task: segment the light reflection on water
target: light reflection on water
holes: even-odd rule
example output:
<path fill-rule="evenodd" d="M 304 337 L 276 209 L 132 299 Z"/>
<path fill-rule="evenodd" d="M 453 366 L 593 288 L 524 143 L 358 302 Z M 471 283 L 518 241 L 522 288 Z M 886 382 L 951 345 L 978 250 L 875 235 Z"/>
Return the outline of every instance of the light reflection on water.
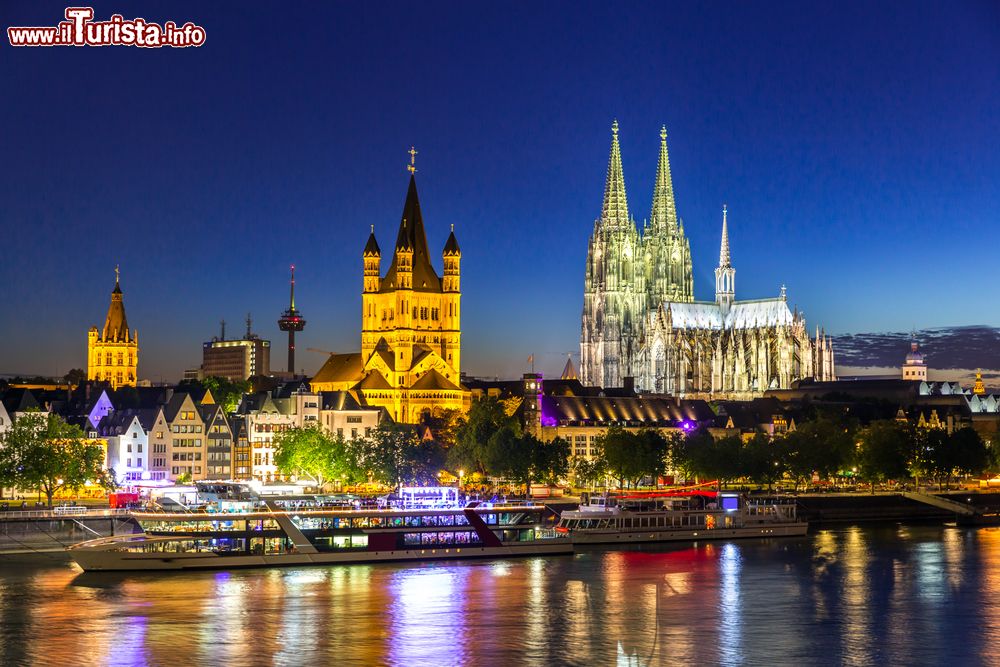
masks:
<path fill-rule="evenodd" d="M 589 549 L 571 557 L 419 564 L 387 564 L 155 575 L 80 575 L 72 564 L 47 560 L 0 560 L 0 665 L 58 664 L 73 665 L 215 664 L 484 665 L 847 664 L 992 664 L 1000 636 L 1000 529 L 969 530 L 928 526 L 825 529 L 804 538 L 670 546 L 616 551 Z"/>

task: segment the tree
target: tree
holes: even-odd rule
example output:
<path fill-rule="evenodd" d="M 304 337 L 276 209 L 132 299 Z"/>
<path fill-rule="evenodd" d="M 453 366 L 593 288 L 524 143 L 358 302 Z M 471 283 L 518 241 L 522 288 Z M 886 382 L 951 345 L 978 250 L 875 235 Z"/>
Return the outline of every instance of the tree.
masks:
<path fill-rule="evenodd" d="M 950 448 L 950 437 L 944 429 L 931 428 L 927 429 L 919 429 L 916 434 L 916 446 L 914 454 L 913 469 L 915 475 L 922 475 L 934 479 L 940 487 L 943 477 L 950 475 L 954 465 Z"/>
<path fill-rule="evenodd" d="M 288 429 L 279 433 L 274 440 L 275 453 L 274 458 L 275 465 L 284 473 L 311 477 L 321 489 L 328 480 L 336 478 L 356 480 L 359 476 L 349 452 L 347 444 L 341 435 L 332 435 L 316 424 L 305 427 Z"/>
<path fill-rule="evenodd" d="M 73 368 L 66 373 L 63 378 L 68 384 L 76 386 L 87 380 L 87 374 L 83 369 L 77 368 Z"/>
<path fill-rule="evenodd" d="M 493 396 L 474 402 L 465 418 L 461 420 L 455 430 L 455 442 L 448 452 L 447 463 L 452 470 L 463 469 L 487 474 L 487 467 L 485 461 L 491 437 L 506 426 L 519 432 L 519 426 L 516 419 L 507 413 L 505 405 Z"/>
<path fill-rule="evenodd" d="M 978 433 L 970 427 L 964 427 L 953 432 L 949 438 L 949 444 L 952 451 L 953 468 L 949 473 L 956 472 L 963 475 L 968 475 L 982 473 L 990 464 L 990 453 L 986 445 Z"/>
<path fill-rule="evenodd" d="M 626 481 L 633 485 L 638 484 L 641 479 L 648 476 L 655 477 L 664 474 L 670 443 L 655 429 L 645 429 L 634 434 L 616 426 L 610 428 L 595 440 L 600 457 L 605 461 L 610 474 L 619 480 L 619 486 L 623 486 Z"/>
<path fill-rule="evenodd" d="M 104 448 L 85 439 L 80 428 L 66 423 L 60 416 L 50 413 L 31 412 L 16 419 L 9 430 L 3 435 L 2 450 L 2 467 L 13 470 L 12 479 L 14 486 L 26 489 L 37 489 L 46 495 L 48 506 L 52 506 L 54 495 L 63 488 L 78 489 L 90 480 L 102 483 L 106 474 Z"/>
<path fill-rule="evenodd" d="M 873 422 L 859 433 L 859 445 L 857 451 L 858 476 L 871 484 L 874 494 L 875 482 L 902 479 L 909 477 L 909 470 L 915 454 L 915 437 L 910 427 L 893 420 L 879 420 Z"/>
<path fill-rule="evenodd" d="M 753 482 L 760 485 L 767 485 L 769 489 L 778 481 L 782 479 L 788 469 L 788 460 L 787 443 L 781 438 L 772 439 L 762 432 L 758 432 L 743 447 L 743 454 L 741 458 L 743 465 L 743 474 Z"/>
<path fill-rule="evenodd" d="M 711 478 L 707 463 L 714 451 L 714 438 L 707 429 L 697 429 L 684 436 L 673 439 L 671 443 L 670 458 L 674 469 L 681 471 L 686 479 L 702 479 Z"/>
<path fill-rule="evenodd" d="M 226 414 L 234 412 L 237 408 L 243 395 L 251 389 L 248 381 L 244 380 L 233 381 L 222 377 L 210 376 L 201 381 L 201 385 L 210 391 L 217 405 L 221 406 Z"/>
<path fill-rule="evenodd" d="M 600 455 L 592 459 L 588 459 L 584 457 L 575 457 L 567 463 L 572 471 L 577 485 L 592 487 L 608 476 L 607 462 Z"/>
<path fill-rule="evenodd" d="M 434 440 L 421 440 L 414 429 L 408 426 L 386 423 L 378 427 L 368 436 L 348 442 L 348 453 L 356 470 L 370 473 L 374 478 L 391 486 L 398 487 L 407 482 L 424 485 L 436 483 L 437 474 L 443 467 L 445 460 L 443 448 Z"/>
<path fill-rule="evenodd" d="M 549 442 L 542 442 L 531 433 L 523 433 L 512 424 L 507 424 L 491 436 L 485 450 L 486 471 L 491 475 L 506 478 L 526 486 L 526 494 L 530 496 L 530 489 L 532 481 L 544 481 L 550 483 L 567 474 L 570 448 L 568 441 L 558 437 Z"/>
<path fill-rule="evenodd" d="M 848 428 L 827 418 L 819 418 L 813 421 L 803 422 L 796 430 L 786 433 L 782 438 L 787 456 L 788 471 L 796 481 L 796 487 L 801 482 L 807 484 L 815 472 L 820 479 L 828 479 L 849 467 L 854 452 L 853 439 Z"/>

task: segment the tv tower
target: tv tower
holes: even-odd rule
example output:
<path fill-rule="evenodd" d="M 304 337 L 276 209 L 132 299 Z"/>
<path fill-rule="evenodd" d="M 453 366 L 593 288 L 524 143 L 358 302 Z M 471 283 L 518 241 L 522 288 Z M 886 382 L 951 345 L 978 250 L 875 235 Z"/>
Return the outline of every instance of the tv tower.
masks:
<path fill-rule="evenodd" d="M 300 312 L 295 307 L 294 293 L 295 281 L 294 275 L 295 267 L 291 264 L 291 279 L 290 306 L 282 315 L 278 322 L 280 330 L 288 332 L 288 372 L 294 376 L 295 347 L 295 333 L 304 329 L 306 322 L 302 317 Z"/>

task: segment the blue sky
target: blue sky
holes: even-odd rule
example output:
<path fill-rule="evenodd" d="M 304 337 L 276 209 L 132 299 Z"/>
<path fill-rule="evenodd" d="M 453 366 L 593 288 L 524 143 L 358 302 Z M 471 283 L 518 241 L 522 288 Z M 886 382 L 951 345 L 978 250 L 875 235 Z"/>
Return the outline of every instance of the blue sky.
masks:
<path fill-rule="evenodd" d="M 995 287 L 1000 181 L 1000 6 L 996 2 L 938 3 L 380 3 L 118 2 L 93 4 L 98 20 L 117 12 L 154 21 L 196 22 L 207 30 L 207 43 L 198 49 L 73 48 L 19 49 L 0 45 L 4 160 L 0 164 L 0 280 L 0 373 L 60 373 L 85 363 L 85 329 L 103 321 L 116 264 L 120 262 L 129 322 L 140 334 L 140 377 L 173 379 L 200 362 L 200 346 L 226 318 L 231 333 L 250 310 L 258 332 L 282 345 L 275 321 L 287 304 L 287 265 L 297 264 L 297 303 L 309 322 L 298 343 L 300 365 L 312 373 L 324 359 L 306 347 L 347 352 L 359 348 L 361 253 L 371 223 L 385 249 L 394 238 L 406 190 L 406 149 L 416 145 L 419 189 L 432 252 L 439 254 L 452 222 L 463 250 L 463 370 L 482 375 L 519 375 L 532 352 L 546 374 L 560 371 L 567 351 L 577 350 L 587 240 L 600 207 L 612 120 L 618 118 L 630 211 L 639 222 L 649 215 L 660 125 L 666 123 L 678 209 L 691 239 L 697 297 L 711 299 L 723 204 L 727 202 L 738 299 L 773 296 L 783 283 L 810 323 L 836 333 L 972 324 L 1000 325 L 1000 298 Z M 65 4 L 6 1 L 0 8 L 2 25 L 56 25 Z"/>

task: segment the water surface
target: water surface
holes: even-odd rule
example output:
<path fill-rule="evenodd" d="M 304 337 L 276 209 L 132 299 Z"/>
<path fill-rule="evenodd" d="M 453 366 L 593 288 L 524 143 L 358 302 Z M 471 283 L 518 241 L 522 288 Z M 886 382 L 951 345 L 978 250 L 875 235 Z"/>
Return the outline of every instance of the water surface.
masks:
<path fill-rule="evenodd" d="M 821 530 L 806 537 L 664 546 L 628 551 L 589 550 L 574 556 L 420 564 L 353 565 L 167 574 L 83 574 L 71 563 L 52 559 L 0 560 L 0 664 L 115 665 L 658 665 L 682 663 L 740 665 L 959 665 L 998 664 L 1000 657 L 1000 529 L 962 529 L 933 526 L 881 526 Z"/>

